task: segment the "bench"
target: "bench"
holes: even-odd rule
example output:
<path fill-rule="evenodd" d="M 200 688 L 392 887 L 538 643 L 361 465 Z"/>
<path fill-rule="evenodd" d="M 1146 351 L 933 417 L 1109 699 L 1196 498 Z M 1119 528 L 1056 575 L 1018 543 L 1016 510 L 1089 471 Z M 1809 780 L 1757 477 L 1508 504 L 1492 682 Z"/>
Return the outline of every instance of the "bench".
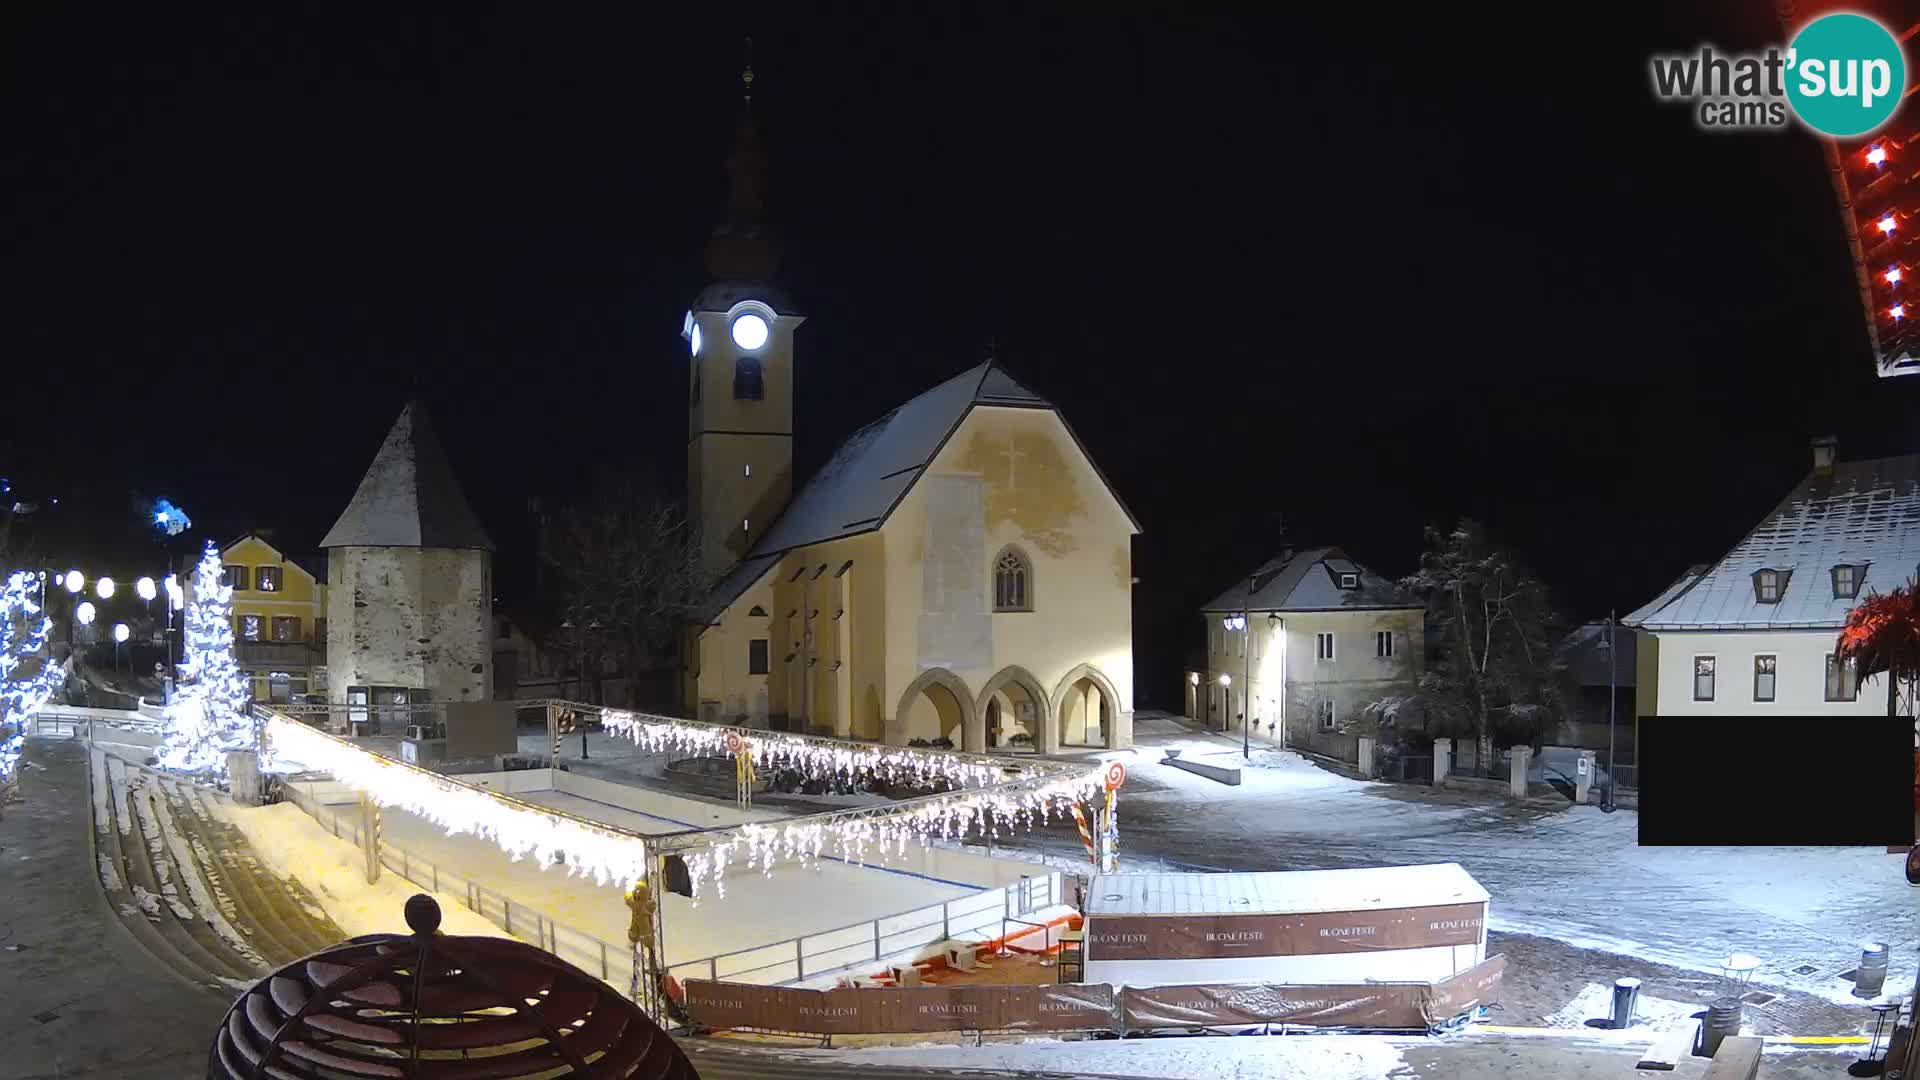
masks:
<path fill-rule="evenodd" d="M 1723 1039 L 1708 1067 L 1704 1080 L 1755 1080 L 1758 1074 L 1764 1041 L 1759 1037 L 1741 1036 L 1728 1036 Z"/>

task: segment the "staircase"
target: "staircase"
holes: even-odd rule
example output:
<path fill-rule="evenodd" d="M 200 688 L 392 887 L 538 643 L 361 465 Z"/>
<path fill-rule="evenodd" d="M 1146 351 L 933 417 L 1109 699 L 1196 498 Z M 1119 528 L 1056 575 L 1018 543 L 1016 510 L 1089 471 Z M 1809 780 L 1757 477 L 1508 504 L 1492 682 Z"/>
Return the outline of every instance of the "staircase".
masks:
<path fill-rule="evenodd" d="M 232 994 L 270 971 L 347 938 L 296 881 L 280 879 L 253 857 L 240 833 L 213 814 L 211 804 L 225 795 L 92 749 L 90 779 L 98 873 L 109 900 L 136 938 L 164 963 L 197 981 Z"/>

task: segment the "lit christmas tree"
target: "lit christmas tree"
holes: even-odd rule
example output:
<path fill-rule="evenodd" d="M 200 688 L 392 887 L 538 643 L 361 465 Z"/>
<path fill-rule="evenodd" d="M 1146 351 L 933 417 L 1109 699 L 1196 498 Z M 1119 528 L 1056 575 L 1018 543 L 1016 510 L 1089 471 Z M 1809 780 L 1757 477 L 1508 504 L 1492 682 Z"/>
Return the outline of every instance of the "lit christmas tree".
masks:
<path fill-rule="evenodd" d="M 247 706 L 251 685 L 237 665 L 233 654 L 232 589 L 223 579 L 219 551 L 209 542 L 194 573 L 193 598 L 187 608 L 184 633 L 184 658 L 180 666 L 180 685 L 173 702 L 166 707 L 165 734 L 156 754 L 162 768 L 192 773 L 226 775 L 228 750 L 252 748 L 254 738 Z"/>
<path fill-rule="evenodd" d="M 10 786 L 23 746 L 26 717 L 46 702 L 63 682 L 65 667 L 54 664 L 47 648 L 52 624 L 37 596 L 45 591 L 41 576 L 18 570 L 10 575 L 0 593 L 0 791 Z"/>

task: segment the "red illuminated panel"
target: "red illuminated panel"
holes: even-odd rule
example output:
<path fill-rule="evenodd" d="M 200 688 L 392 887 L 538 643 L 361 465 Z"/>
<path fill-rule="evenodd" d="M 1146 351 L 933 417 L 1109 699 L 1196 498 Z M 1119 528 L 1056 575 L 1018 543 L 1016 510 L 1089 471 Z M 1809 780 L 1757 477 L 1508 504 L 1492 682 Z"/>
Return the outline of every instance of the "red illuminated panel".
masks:
<path fill-rule="evenodd" d="M 1902 104 L 1887 124 L 1870 136 L 1844 141 L 1823 138 L 1831 165 L 1880 375 L 1920 375 L 1920 107 L 1915 106 L 1916 86 L 1920 82 L 1915 43 L 1920 40 L 1920 0 L 1872 0 L 1856 3 L 1781 1 L 1777 4 L 1787 40 L 1814 17 L 1831 12 L 1853 12 L 1875 18 L 1901 38 L 1908 57 L 1908 89 Z"/>

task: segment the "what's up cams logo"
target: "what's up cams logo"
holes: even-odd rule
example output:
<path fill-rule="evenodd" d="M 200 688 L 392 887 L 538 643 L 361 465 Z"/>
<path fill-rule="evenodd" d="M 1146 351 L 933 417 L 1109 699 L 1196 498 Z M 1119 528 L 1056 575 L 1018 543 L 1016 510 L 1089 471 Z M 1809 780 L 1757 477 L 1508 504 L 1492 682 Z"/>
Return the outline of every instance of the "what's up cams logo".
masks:
<path fill-rule="evenodd" d="M 1885 123 L 1896 110 L 1907 88 L 1906 58 L 1894 34 L 1874 19 L 1854 13 L 1833 13 L 1809 21 L 1784 49 L 1775 46 L 1759 53 L 1725 54 L 1706 46 L 1693 53 L 1655 56 L 1649 61 L 1654 92 L 1659 99 L 1689 103 L 1698 126 L 1705 130 L 1749 131 L 1785 128 L 1793 117 L 1818 134 L 1839 138 L 1867 135 Z"/>

